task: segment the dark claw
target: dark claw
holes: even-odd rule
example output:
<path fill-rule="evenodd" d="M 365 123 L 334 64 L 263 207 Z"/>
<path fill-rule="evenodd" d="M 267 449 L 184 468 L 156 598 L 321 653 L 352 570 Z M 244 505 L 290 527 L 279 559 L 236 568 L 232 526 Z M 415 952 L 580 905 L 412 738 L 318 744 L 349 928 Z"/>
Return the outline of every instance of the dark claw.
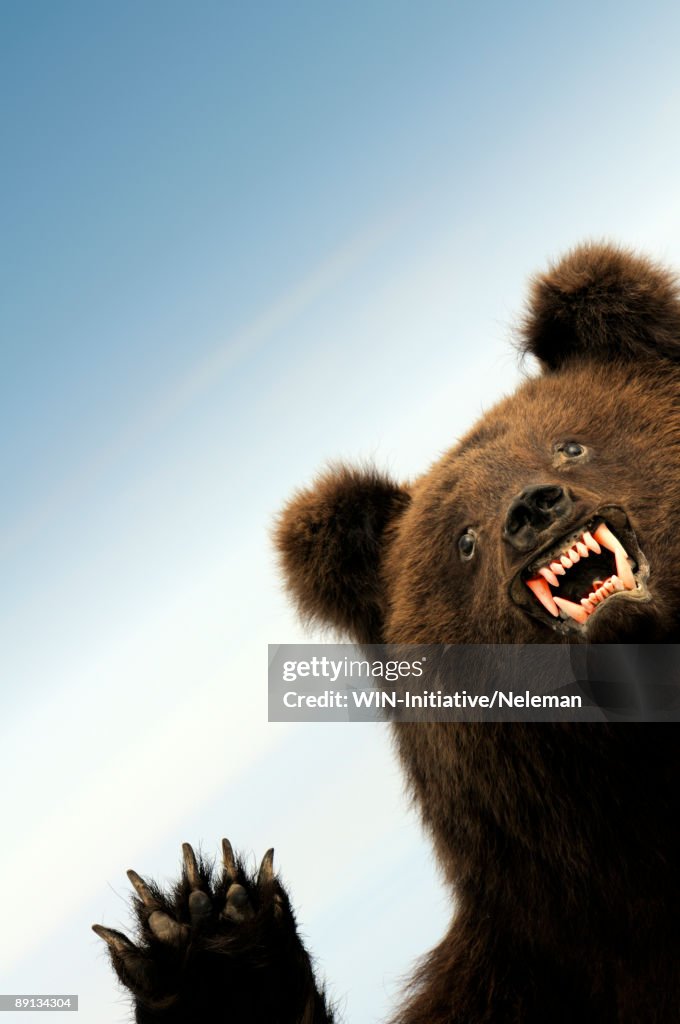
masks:
<path fill-rule="evenodd" d="M 227 897 L 222 916 L 237 922 L 242 921 L 252 916 L 253 910 L 246 891 L 242 885 L 235 883 L 230 886 L 227 893 Z"/>
<path fill-rule="evenodd" d="M 136 871 L 132 869 L 127 871 L 127 876 L 145 906 L 148 908 L 156 906 L 156 901 L 146 884 Z"/>
<path fill-rule="evenodd" d="M 148 922 L 149 926 L 159 941 L 177 946 L 181 945 L 190 932 L 187 926 L 179 924 L 168 915 L 161 911 L 153 911 L 149 917 Z"/>
<path fill-rule="evenodd" d="M 185 871 L 190 885 L 192 889 L 196 889 L 200 888 L 201 884 L 196 858 L 192 846 L 188 843 L 184 843 L 182 847 Z"/>
<path fill-rule="evenodd" d="M 265 885 L 273 881 L 274 877 L 273 863 L 274 853 L 274 849 L 270 848 L 265 854 L 262 860 L 259 870 L 257 882 L 258 886 Z"/>
<path fill-rule="evenodd" d="M 231 879 L 235 879 L 237 875 L 237 869 L 232 846 L 228 839 L 222 838 L 222 844 L 223 864 L 226 876 Z"/>
<path fill-rule="evenodd" d="M 121 933 L 98 924 L 94 924 L 91 929 L 115 951 L 120 954 L 128 952 L 137 952 L 137 948 L 126 936 Z"/>
<path fill-rule="evenodd" d="M 110 948 L 115 969 L 125 984 L 129 985 L 131 978 L 134 984 L 142 984 L 146 983 L 149 962 L 145 953 L 136 946 L 123 934 L 96 924 L 91 927 L 95 933 L 105 941 Z"/>

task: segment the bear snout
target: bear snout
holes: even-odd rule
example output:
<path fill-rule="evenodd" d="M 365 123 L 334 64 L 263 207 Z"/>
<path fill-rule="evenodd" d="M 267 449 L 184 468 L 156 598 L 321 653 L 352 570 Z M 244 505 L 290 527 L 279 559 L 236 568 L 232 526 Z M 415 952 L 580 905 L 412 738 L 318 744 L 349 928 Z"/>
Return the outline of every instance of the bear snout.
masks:
<path fill-rule="evenodd" d="M 542 533 L 556 523 L 568 517 L 572 513 L 573 503 L 570 493 L 560 485 L 544 484 L 527 487 L 510 502 L 504 523 L 503 532 L 504 539 L 519 552 L 528 552 L 538 545 Z"/>

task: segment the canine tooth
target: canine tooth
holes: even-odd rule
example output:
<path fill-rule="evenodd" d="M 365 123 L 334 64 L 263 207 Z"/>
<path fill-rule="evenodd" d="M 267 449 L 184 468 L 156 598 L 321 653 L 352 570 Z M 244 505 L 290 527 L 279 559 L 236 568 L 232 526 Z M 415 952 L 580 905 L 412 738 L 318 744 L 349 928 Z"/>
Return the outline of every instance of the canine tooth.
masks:
<path fill-rule="evenodd" d="M 558 575 L 565 575 L 565 567 L 559 562 L 556 561 L 551 563 L 549 567 L 552 572 Z"/>
<path fill-rule="evenodd" d="M 560 558 L 560 562 L 565 568 L 565 569 L 573 567 L 573 563 L 569 557 L 564 553 Z"/>
<path fill-rule="evenodd" d="M 595 539 L 602 545 L 614 554 L 620 550 L 625 554 L 625 550 L 619 540 L 609 529 L 604 522 L 595 530 Z"/>
<path fill-rule="evenodd" d="M 635 581 L 633 572 L 625 552 L 621 548 L 615 555 L 617 575 L 621 580 L 625 589 L 631 590 L 635 589 Z"/>
<path fill-rule="evenodd" d="M 625 588 L 631 590 L 635 588 L 634 575 L 628 561 L 628 557 L 624 547 L 603 522 L 598 528 L 595 533 L 596 538 L 609 550 L 615 555 L 617 574 L 622 581 Z"/>
<path fill-rule="evenodd" d="M 580 605 L 568 600 L 557 597 L 553 599 L 558 608 L 571 618 L 580 623 L 584 623 L 588 617 L 588 611 Z"/>
<path fill-rule="evenodd" d="M 597 554 L 601 554 L 601 548 L 590 532 L 584 532 L 583 536 L 583 540 L 588 548 L 592 551 Z"/>
<path fill-rule="evenodd" d="M 558 617 L 559 612 L 551 593 L 548 583 L 542 578 L 534 578 L 536 579 L 526 580 L 526 584 L 542 604 L 553 616 Z"/>
<path fill-rule="evenodd" d="M 577 541 L 575 546 L 578 552 L 581 557 L 589 557 L 589 551 L 585 543 L 581 541 Z"/>
<path fill-rule="evenodd" d="M 548 568 L 544 567 L 539 570 L 539 574 L 553 586 L 555 587 L 559 587 L 559 581 L 554 573 Z"/>
<path fill-rule="evenodd" d="M 580 560 L 580 555 L 575 547 L 567 551 L 568 556 L 574 564 Z"/>

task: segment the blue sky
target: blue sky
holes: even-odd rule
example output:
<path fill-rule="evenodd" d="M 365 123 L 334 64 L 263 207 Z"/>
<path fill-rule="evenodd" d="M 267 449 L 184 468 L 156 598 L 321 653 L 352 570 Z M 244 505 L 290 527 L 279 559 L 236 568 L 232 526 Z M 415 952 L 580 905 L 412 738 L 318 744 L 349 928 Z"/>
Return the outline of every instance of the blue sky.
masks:
<path fill-rule="evenodd" d="M 427 844 L 405 802 L 385 730 L 371 726 L 273 726 L 266 723 L 266 645 L 303 639 L 278 583 L 269 540 L 271 520 L 289 493 L 331 458 L 371 459 L 400 477 L 415 476 L 520 377 L 509 342 L 529 274 L 584 237 L 610 237 L 680 266 L 680 76 L 677 47 L 680 12 L 674 4 L 343 3 L 5 1 L 1 10 L 0 95 L 4 157 L 0 173 L 2 401 L 0 405 L 0 673 L 2 681 L 3 878 L 32 880 L 8 887 L 3 906 L 13 924 L 0 939 L 1 991 L 78 991 L 83 1024 L 114 1024 L 130 1016 L 89 924 L 125 925 L 126 867 L 167 879 L 176 872 L 180 842 L 189 839 L 215 850 L 223 833 L 255 857 L 273 842 L 309 939 L 352 1022 L 384 1018 L 410 963 L 444 930 L 449 912 Z"/>

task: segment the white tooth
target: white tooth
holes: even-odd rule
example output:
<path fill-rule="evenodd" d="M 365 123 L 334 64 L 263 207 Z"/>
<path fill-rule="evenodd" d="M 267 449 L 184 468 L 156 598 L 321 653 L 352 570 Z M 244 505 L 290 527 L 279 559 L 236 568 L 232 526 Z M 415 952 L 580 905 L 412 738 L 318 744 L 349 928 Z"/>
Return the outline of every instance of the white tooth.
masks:
<path fill-rule="evenodd" d="M 557 597 L 553 599 L 559 609 L 579 623 L 584 623 L 588 617 L 588 611 L 580 605 L 568 600 Z"/>
<path fill-rule="evenodd" d="M 609 529 L 603 522 L 595 532 L 595 537 L 597 541 L 614 554 L 618 551 L 622 551 L 625 557 L 626 554 L 625 550 L 619 540 Z"/>
<path fill-rule="evenodd" d="M 580 560 L 580 555 L 575 547 L 566 552 L 568 556 L 574 564 Z"/>
<path fill-rule="evenodd" d="M 604 585 L 596 591 L 596 596 L 600 601 L 606 598 L 608 594 L 605 586 Z"/>
<path fill-rule="evenodd" d="M 626 589 L 631 590 L 635 589 L 635 581 L 633 572 L 625 552 L 622 548 L 616 551 L 615 555 L 617 574 Z"/>
<path fill-rule="evenodd" d="M 539 574 L 553 586 L 558 588 L 559 582 L 555 573 L 548 568 L 544 567 L 544 568 L 539 569 Z"/>
<path fill-rule="evenodd" d="M 588 598 L 583 598 L 580 603 L 586 610 L 590 615 L 594 610 L 595 606 Z"/>
<path fill-rule="evenodd" d="M 579 553 L 581 557 L 589 557 L 589 551 L 585 543 L 578 541 L 575 546 Z"/>
<path fill-rule="evenodd" d="M 565 568 L 572 568 L 573 563 L 569 557 L 565 554 L 559 557 L 561 563 Z"/>
<path fill-rule="evenodd" d="M 588 600 L 592 603 L 598 603 L 599 601 L 596 592 L 591 592 L 588 596 Z"/>
<path fill-rule="evenodd" d="M 597 542 L 592 536 L 590 532 L 585 532 L 583 535 L 583 539 L 587 547 L 592 551 L 597 554 L 601 553 L 601 547 Z"/>
<path fill-rule="evenodd" d="M 623 582 L 616 574 L 611 577 L 611 581 L 614 585 L 615 591 L 620 592 L 626 589 Z"/>
<path fill-rule="evenodd" d="M 543 578 L 537 579 L 525 580 L 526 584 L 529 588 L 543 605 L 553 616 L 558 617 L 559 612 L 551 593 L 549 585 Z"/>
<path fill-rule="evenodd" d="M 565 575 L 565 567 L 559 562 L 556 561 L 551 563 L 549 567 L 551 571 L 558 575 Z"/>
<path fill-rule="evenodd" d="M 610 594 L 614 592 L 615 586 L 610 577 L 604 585 L 604 589 Z"/>
<path fill-rule="evenodd" d="M 626 589 L 633 590 L 635 587 L 634 575 L 628 561 L 628 557 L 624 547 L 604 523 L 599 526 L 595 532 L 596 539 L 615 555 L 617 574 L 622 581 Z"/>

